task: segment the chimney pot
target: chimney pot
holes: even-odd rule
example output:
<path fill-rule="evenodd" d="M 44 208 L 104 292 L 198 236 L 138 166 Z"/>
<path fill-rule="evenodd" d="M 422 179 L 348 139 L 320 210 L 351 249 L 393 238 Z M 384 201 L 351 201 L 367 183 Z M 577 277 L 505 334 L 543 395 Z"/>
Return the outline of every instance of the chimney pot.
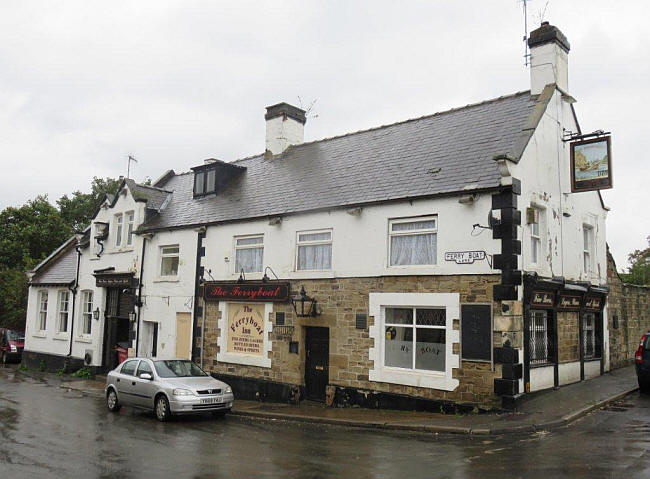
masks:
<path fill-rule="evenodd" d="M 546 85 L 554 84 L 563 91 L 568 93 L 568 54 L 570 47 L 568 39 L 558 28 L 544 21 L 540 27 L 530 33 L 528 44 L 530 51 L 531 94 L 536 95 L 541 93 Z"/>

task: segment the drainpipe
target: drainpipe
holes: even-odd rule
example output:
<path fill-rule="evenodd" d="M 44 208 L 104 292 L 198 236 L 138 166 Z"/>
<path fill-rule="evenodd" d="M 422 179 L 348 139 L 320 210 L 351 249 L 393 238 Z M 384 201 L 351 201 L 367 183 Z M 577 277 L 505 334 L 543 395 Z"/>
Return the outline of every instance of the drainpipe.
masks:
<path fill-rule="evenodd" d="M 69 289 L 73 294 L 71 311 L 70 326 L 70 336 L 68 357 L 71 357 L 72 353 L 73 339 L 74 336 L 75 312 L 76 294 L 78 289 L 78 285 L 80 262 L 82 253 L 81 253 L 79 243 L 75 247 L 78 256 L 77 259 L 76 277 L 73 286 L 69 287 Z"/>
<path fill-rule="evenodd" d="M 138 296 L 138 307 L 136 329 L 136 339 L 135 356 L 138 357 L 139 345 L 139 333 L 141 320 L 142 300 L 143 274 L 144 268 L 145 252 L 145 248 L 146 242 L 150 235 L 143 235 L 140 271 L 139 277 Z"/>

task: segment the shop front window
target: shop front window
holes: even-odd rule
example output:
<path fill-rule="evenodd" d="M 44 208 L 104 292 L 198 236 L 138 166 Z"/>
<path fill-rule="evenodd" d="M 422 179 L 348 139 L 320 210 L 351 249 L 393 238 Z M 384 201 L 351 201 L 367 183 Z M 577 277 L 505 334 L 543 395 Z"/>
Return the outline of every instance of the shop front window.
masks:
<path fill-rule="evenodd" d="M 552 339 L 553 335 L 552 326 L 550 322 L 550 315 L 548 311 L 544 310 L 532 310 L 529 327 L 529 356 L 531 365 L 548 363 L 552 361 Z"/>
<path fill-rule="evenodd" d="M 601 358 L 601 353 L 600 340 L 601 330 L 600 325 L 601 323 L 599 314 L 590 312 L 584 314 L 582 318 L 583 324 L 583 356 L 586 360 Z"/>
<path fill-rule="evenodd" d="M 445 309 L 415 308 L 393 308 L 387 307 L 385 313 L 384 366 L 416 370 L 437 371 L 445 372 L 446 340 L 446 314 Z"/>

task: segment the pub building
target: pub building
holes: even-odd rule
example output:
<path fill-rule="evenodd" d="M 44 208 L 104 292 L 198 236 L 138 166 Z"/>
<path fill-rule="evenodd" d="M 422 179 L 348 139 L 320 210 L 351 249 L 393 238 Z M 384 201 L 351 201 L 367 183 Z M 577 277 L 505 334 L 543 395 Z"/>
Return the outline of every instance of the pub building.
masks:
<path fill-rule="evenodd" d="M 237 397 L 297 402 L 308 398 L 332 405 L 432 409 L 513 407 L 528 392 L 587 379 L 608 370 L 605 219 L 608 212 L 597 189 L 607 184 L 606 170 L 594 184 L 571 170 L 573 163 L 583 165 L 585 152 L 572 153 L 585 138 L 578 124 L 574 98 L 568 93 L 568 40 L 557 28 L 545 23 L 530 34 L 531 87 L 527 90 L 440 113 L 317 141 L 304 142 L 305 111 L 283 102 L 266 108 L 266 148 L 262 154 L 230 162 L 210 159 L 182 174 L 170 170 L 148 187 L 126 179 L 115 197 L 107 199 L 76 248 L 80 257 L 71 288 L 84 298 L 69 306 L 48 302 L 44 286 L 32 281 L 29 294 L 26 348 L 33 360 L 64 355 L 58 341 L 71 343 L 69 358 L 85 358 L 87 366 L 106 371 L 116 360 L 110 356 L 119 335 L 128 334 L 128 354 L 163 358 L 190 357 L 209 372 L 231 384 Z M 129 279 L 117 296 L 102 284 L 112 275 Z M 37 268 L 53 271 L 64 266 L 54 255 Z M 81 327 L 61 328 L 63 316 Z M 128 330 L 120 320 L 125 313 L 129 318 Z"/>

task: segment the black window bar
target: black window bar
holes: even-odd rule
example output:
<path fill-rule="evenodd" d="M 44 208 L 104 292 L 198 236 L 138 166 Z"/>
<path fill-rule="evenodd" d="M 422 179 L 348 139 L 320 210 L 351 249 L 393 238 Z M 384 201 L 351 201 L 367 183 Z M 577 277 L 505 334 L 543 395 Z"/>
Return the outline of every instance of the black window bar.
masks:
<path fill-rule="evenodd" d="M 553 333 L 548 312 L 539 310 L 532 310 L 529 325 L 529 338 L 530 364 L 533 365 L 549 363 L 553 356 Z"/>

